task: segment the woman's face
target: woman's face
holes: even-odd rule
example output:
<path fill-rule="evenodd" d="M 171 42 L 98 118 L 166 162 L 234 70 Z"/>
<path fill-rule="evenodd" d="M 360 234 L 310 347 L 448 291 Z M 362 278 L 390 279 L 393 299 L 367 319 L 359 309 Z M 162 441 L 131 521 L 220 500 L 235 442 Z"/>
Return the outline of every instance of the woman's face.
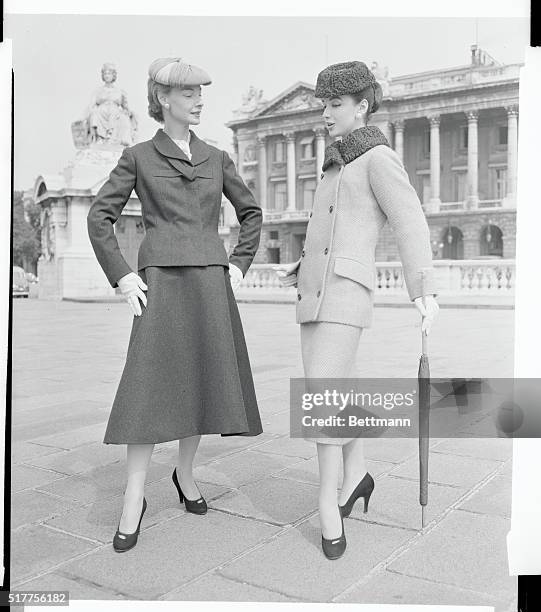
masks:
<path fill-rule="evenodd" d="M 115 71 L 109 68 L 107 68 L 102 71 L 102 77 L 103 81 L 107 83 L 111 83 L 115 81 L 116 75 Z"/>
<path fill-rule="evenodd" d="M 172 119 L 181 123 L 189 125 L 196 125 L 200 123 L 200 116 L 203 105 L 202 100 L 202 91 L 201 86 L 194 86 L 192 87 L 173 87 L 165 97 L 170 106 L 168 111 Z"/>
<path fill-rule="evenodd" d="M 344 95 L 322 99 L 323 109 L 322 115 L 330 135 L 334 137 L 344 137 L 355 129 L 366 124 L 365 120 L 368 103 L 364 98 L 357 104 L 351 95 L 346 94 Z"/>

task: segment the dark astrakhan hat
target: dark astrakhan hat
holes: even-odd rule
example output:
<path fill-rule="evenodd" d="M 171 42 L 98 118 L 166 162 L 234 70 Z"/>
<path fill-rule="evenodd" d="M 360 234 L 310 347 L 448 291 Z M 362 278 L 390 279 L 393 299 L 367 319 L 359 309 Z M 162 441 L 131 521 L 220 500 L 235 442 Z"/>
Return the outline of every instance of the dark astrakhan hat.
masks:
<path fill-rule="evenodd" d="M 377 82 L 374 75 L 364 63 L 360 61 L 352 61 L 334 64 L 327 67 L 318 74 L 315 92 L 315 97 L 320 98 L 327 98 L 341 95 L 355 93 L 364 90 L 368 85 L 376 86 Z"/>

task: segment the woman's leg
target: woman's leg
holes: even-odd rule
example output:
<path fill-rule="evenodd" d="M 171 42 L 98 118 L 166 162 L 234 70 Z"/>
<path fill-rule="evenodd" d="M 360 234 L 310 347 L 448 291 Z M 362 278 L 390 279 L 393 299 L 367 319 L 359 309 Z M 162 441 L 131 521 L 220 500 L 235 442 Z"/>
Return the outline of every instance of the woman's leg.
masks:
<path fill-rule="evenodd" d="M 119 527 L 120 531 L 126 533 L 133 533 L 136 529 L 141 515 L 144 492 L 144 486 L 149 463 L 154 448 L 154 444 L 127 444 L 127 467 L 128 475 L 127 484 L 124 496 L 124 505 Z"/>
<path fill-rule="evenodd" d="M 301 324 L 301 344 L 305 378 L 347 378 L 357 350 L 362 329 L 352 326 L 326 322 Z M 341 534 L 341 521 L 338 506 L 337 490 L 341 453 L 345 440 L 337 438 L 326 440 L 317 444 L 320 480 L 319 509 L 323 538 L 338 538 Z"/>
<path fill-rule="evenodd" d="M 185 438 L 179 439 L 179 448 L 177 468 L 177 475 L 180 486 L 184 495 L 190 500 L 198 499 L 201 495 L 193 477 L 193 461 L 202 435 L 195 435 Z"/>
<path fill-rule="evenodd" d="M 342 446 L 342 450 L 344 474 L 341 491 L 339 495 L 339 504 L 344 505 L 359 482 L 366 473 L 366 464 L 364 454 L 364 438 L 357 438 Z"/>

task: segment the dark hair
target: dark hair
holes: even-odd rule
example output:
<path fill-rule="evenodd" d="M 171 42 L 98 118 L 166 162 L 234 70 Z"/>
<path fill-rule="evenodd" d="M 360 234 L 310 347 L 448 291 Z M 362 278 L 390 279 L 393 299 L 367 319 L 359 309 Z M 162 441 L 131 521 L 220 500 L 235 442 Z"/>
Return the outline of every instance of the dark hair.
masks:
<path fill-rule="evenodd" d="M 148 113 L 150 117 L 161 123 L 164 123 L 163 110 L 158 98 L 158 94 L 162 93 L 166 94 L 170 92 L 171 87 L 166 85 L 160 84 L 150 78 L 148 80 Z"/>
<path fill-rule="evenodd" d="M 366 115 L 367 122 L 371 115 L 376 112 L 379 108 L 383 95 L 381 86 L 378 82 L 374 82 L 366 87 L 361 91 L 350 94 L 356 103 L 360 103 L 363 99 L 366 99 L 368 103 L 368 109 Z"/>

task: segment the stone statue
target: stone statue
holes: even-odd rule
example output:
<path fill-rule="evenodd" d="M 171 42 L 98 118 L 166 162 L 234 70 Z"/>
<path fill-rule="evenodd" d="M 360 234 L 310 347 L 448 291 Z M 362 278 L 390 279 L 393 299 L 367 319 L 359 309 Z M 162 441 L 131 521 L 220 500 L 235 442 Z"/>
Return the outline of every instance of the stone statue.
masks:
<path fill-rule="evenodd" d="M 134 114 L 129 108 L 125 92 L 116 85 L 117 72 L 115 66 L 110 63 L 104 63 L 101 72 L 103 84 L 94 91 L 84 122 L 79 121 L 72 124 L 72 130 L 74 142 L 77 148 L 84 148 L 89 146 L 110 145 L 131 146 L 135 141 L 137 126 L 137 120 Z"/>
<path fill-rule="evenodd" d="M 249 145 L 245 150 L 244 155 L 244 162 L 252 162 L 256 160 L 255 150 L 253 146 Z"/>
<path fill-rule="evenodd" d="M 53 225 L 51 212 L 49 208 L 42 208 L 40 221 L 41 231 L 41 252 L 42 256 L 45 261 L 50 261 L 54 258 L 55 252 L 55 229 Z"/>
<path fill-rule="evenodd" d="M 382 92 L 384 97 L 388 95 L 390 90 L 389 83 L 389 70 L 386 65 L 383 69 L 379 67 L 378 62 L 373 61 L 370 68 L 374 75 L 376 79 L 382 87 Z"/>
<path fill-rule="evenodd" d="M 263 90 L 257 90 L 254 86 L 250 86 L 247 92 L 242 97 L 242 106 L 234 111 L 234 115 L 248 115 L 255 111 L 263 102 L 262 98 L 263 94 Z"/>

